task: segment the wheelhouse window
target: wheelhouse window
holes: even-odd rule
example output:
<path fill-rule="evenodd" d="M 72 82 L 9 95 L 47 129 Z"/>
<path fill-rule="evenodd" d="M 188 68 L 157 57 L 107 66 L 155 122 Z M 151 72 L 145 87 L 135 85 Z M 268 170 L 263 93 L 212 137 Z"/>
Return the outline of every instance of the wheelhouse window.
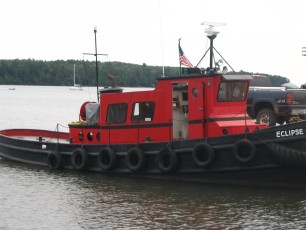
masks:
<path fill-rule="evenodd" d="M 118 104 L 112 104 L 108 106 L 107 119 L 107 123 L 111 124 L 116 123 L 123 123 L 126 121 L 127 109 L 128 107 L 126 103 L 122 103 Z"/>
<path fill-rule="evenodd" d="M 248 82 L 246 81 L 224 81 L 220 83 L 219 87 L 217 100 L 220 102 L 234 102 L 243 101 L 247 98 L 246 97 L 248 86 Z"/>
<path fill-rule="evenodd" d="M 134 103 L 133 108 L 132 118 L 132 122 L 149 122 L 153 121 L 154 112 L 155 106 L 155 102 L 145 101 L 147 102 L 138 102 Z"/>

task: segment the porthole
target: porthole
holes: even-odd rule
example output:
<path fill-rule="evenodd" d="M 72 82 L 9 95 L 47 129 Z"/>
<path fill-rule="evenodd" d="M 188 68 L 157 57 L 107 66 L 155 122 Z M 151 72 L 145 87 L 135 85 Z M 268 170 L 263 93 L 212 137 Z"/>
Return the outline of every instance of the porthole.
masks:
<path fill-rule="evenodd" d="M 192 94 L 196 99 L 198 97 L 199 91 L 197 88 L 193 88 L 192 90 Z"/>
<path fill-rule="evenodd" d="M 80 141 L 83 141 L 84 136 L 83 132 L 79 132 L 78 137 Z"/>
<path fill-rule="evenodd" d="M 93 133 L 91 132 L 90 131 L 87 135 L 87 139 L 90 141 L 94 140 L 93 139 Z"/>

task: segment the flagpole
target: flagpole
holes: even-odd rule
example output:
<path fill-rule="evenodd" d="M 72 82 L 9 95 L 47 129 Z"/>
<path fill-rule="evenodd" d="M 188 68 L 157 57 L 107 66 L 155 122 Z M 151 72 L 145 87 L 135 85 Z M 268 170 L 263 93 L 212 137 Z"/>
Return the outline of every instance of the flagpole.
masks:
<path fill-rule="evenodd" d="M 180 69 L 179 74 L 181 78 L 181 61 L 179 59 Z M 179 38 L 178 41 L 178 46 L 180 50 L 180 42 L 181 38 Z"/>
<path fill-rule="evenodd" d="M 180 77 L 182 74 L 182 67 L 181 67 L 182 65 L 186 66 L 190 68 L 194 67 L 193 66 L 186 56 L 185 56 L 183 51 L 180 45 L 180 43 L 181 37 L 178 41 L 179 54 L 180 70 Z"/>

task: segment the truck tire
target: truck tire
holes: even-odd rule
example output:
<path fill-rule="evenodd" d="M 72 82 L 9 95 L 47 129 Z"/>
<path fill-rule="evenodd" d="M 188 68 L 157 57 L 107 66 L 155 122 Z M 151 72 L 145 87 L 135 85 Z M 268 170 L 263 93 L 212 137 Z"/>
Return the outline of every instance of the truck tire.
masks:
<path fill-rule="evenodd" d="M 260 124 L 263 123 L 267 124 L 269 127 L 277 125 L 276 124 L 276 116 L 274 112 L 270 109 L 263 109 L 259 111 L 256 117 L 256 122 Z"/>

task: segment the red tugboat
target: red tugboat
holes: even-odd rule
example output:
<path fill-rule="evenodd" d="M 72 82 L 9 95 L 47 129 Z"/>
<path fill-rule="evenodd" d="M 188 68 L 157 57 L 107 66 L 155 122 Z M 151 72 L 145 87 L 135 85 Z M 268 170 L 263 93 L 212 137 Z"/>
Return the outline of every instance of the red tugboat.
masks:
<path fill-rule="evenodd" d="M 86 170 L 104 173 L 122 174 L 156 178 L 214 183 L 296 187 L 306 187 L 306 121 L 267 128 L 265 124 L 256 124 L 246 113 L 246 102 L 251 75 L 228 74 L 219 72 L 217 68 L 213 66 L 213 41 L 217 34 L 211 27 L 208 36 L 210 43 L 210 67 L 204 70 L 196 68 L 186 68 L 182 76 L 174 77 L 160 78 L 155 89 L 135 92 L 125 92 L 120 88 L 116 87 L 99 89 L 99 103 L 84 103 L 80 110 L 81 121 L 69 123 L 69 133 L 56 132 L 39 130 L 24 130 L 17 129 L 0 131 L 0 157 L 7 159 L 37 165 L 47 166 L 51 169 L 63 169 Z"/>

